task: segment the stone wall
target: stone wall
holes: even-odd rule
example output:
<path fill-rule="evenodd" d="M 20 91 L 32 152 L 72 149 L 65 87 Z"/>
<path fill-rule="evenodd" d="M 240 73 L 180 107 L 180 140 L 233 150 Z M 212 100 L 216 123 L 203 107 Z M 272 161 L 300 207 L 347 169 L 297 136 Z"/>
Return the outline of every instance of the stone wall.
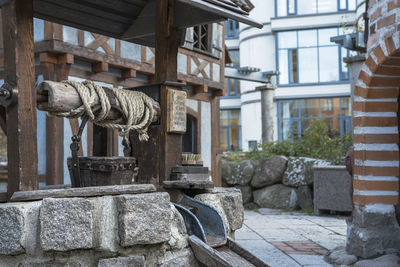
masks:
<path fill-rule="evenodd" d="M 313 209 L 312 191 L 313 179 L 313 166 L 326 166 L 331 164 L 327 161 L 301 157 L 294 157 L 274 156 L 261 160 L 245 160 L 238 162 L 223 160 L 221 165 L 222 167 L 222 179 L 226 186 L 239 188 L 242 192 L 243 202 L 248 208 L 258 207 L 278 209 Z"/>
<path fill-rule="evenodd" d="M 19 203 L 8 203 L 0 205 L 0 267 L 7 266 L 95 266 L 197 266 L 198 264 L 189 246 L 185 224 L 182 217 L 170 201 L 169 193 L 164 192 L 85 198 L 49 198 L 39 201 Z M 200 195 L 199 198 L 214 196 L 214 201 L 220 203 L 220 212 L 232 232 L 241 227 L 242 222 L 236 218 L 243 217 L 243 207 L 240 211 L 241 203 L 237 203 L 237 198 L 241 199 L 240 192 L 228 193 L 217 190 L 209 193 Z M 234 203 L 238 208 L 232 208 Z"/>

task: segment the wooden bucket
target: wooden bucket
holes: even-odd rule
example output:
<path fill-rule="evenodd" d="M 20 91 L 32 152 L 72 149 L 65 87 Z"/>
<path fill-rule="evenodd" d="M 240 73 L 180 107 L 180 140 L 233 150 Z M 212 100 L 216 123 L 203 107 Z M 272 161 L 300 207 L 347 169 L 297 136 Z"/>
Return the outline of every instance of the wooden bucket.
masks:
<path fill-rule="evenodd" d="M 75 177 L 76 169 L 74 172 L 74 169 L 71 156 L 67 160 L 69 172 L 70 172 L 72 187 L 81 187 L 98 186 L 115 185 L 132 184 L 138 173 L 137 160 L 133 157 L 78 157 L 79 167 L 79 177 Z"/>

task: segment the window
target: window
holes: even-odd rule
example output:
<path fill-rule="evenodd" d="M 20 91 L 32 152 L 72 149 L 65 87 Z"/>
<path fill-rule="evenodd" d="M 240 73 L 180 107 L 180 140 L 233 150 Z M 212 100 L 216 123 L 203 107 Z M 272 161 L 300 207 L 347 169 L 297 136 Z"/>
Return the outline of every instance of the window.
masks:
<path fill-rule="evenodd" d="M 226 80 L 227 96 L 240 96 L 240 81 L 236 79 L 233 79 L 229 78 L 227 79 Z"/>
<path fill-rule="evenodd" d="M 238 38 L 239 32 L 239 24 L 238 22 L 234 20 L 228 19 L 226 22 L 226 38 Z"/>
<path fill-rule="evenodd" d="M 196 118 L 195 118 L 188 114 L 187 117 L 186 123 L 187 127 L 186 126 L 186 131 L 183 136 L 182 141 L 182 152 L 196 154 L 197 152 L 197 122 Z"/>
<path fill-rule="evenodd" d="M 220 143 L 222 151 L 234 151 L 241 150 L 241 131 L 240 112 L 239 108 L 234 110 L 220 110 Z"/>
<path fill-rule="evenodd" d="M 282 32 L 278 33 L 278 68 L 280 72 L 278 79 L 280 85 L 293 84 L 325 83 L 330 82 L 345 81 L 349 79 L 348 69 L 342 59 L 348 55 L 347 50 L 336 44 L 330 42 L 330 37 L 339 35 L 338 28 L 329 28 L 325 29 L 320 29 Z"/>
<path fill-rule="evenodd" d="M 281 141 L 286 140 L 295 135 L 301 138 L 302 133 L 307 127 L 311 119 L 322 119 L 327 123 L 331 135 L 334 136 L 342 135 L 348 133 L 352 130 L 351 109 L 351 104 L 350 97 L 339 97 L 337 98 L 320 98 L 304 99 L 282 100 L 277 100 L 278 114 L 278 139 Z"/>
<path fill-rule="evenodd" d="M 194 41 L 193 46 L 194 48 L 202 51 L 209 52 L 211 51 L 211 27 L 211 24 L 201 25 L 193 27 L 194 31 L 193 37 Z"/>
<path fill-rule="evenodd" d="M 313 14 L 328 13 L 342 11 L 348 11 L 356 9 L 356 0 L 276 0 L 277 12 L 277 17 L 283 16 L 300 15 Z"/>

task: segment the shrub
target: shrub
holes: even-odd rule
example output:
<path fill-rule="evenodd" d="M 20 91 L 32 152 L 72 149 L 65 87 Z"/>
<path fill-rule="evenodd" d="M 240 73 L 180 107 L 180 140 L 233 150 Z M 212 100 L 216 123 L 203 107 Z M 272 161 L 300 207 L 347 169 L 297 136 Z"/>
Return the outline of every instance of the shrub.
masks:
<path fill-rule="evenodd" d="M 250 158 L 260 159 L 275 155 L 296 156 L 308 157 L 327 160 L 335 164 L 343 164 L 343 159 L 348 149 L 352 144 L 352 138 L 350 134 L 342 136 L 335 135 L 329 128 L 327 124 L 321 120 L 312 120 L 307 128 L 303 133 L 301 139 L 292 134 L 290 139 L 286 141 L 274 142 L 267 143 L 263 145 L 259 145 L 260 149 L 245 153 Z"/>

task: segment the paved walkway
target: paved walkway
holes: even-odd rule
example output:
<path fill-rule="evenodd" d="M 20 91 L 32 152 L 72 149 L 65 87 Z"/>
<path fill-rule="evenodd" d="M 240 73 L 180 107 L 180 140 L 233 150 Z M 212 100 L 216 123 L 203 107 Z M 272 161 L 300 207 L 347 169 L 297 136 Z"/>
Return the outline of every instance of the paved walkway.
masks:
<path fill-rule="evenodd" d="M 298 213 L 286 213 L 275 210 L 263 209 L 256 211 L 245 211 L 245 218 L 243 227 L 240 230 L 236 231 L 235 238 L 237 242 L 260 258 L 272 267 L 288 267 L 307 266 L 317 267 L 333 266 L 323 261 L 323 256 L 328 251 L 340 245 L 345 246 L 347 224 L 343 217 L 327 216 L 314 216 Z"/>

